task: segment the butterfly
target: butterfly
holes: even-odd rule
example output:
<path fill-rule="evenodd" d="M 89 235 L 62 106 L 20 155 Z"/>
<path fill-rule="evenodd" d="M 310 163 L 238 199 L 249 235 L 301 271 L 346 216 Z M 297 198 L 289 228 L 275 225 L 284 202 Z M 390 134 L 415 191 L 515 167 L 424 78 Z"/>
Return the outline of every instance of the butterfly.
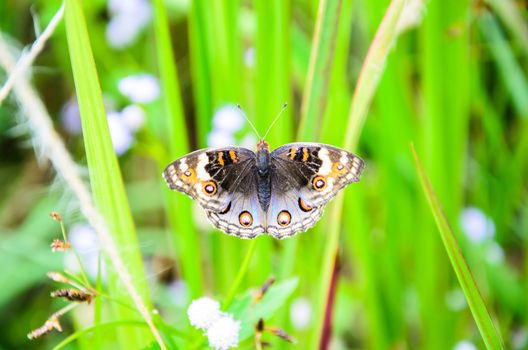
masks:
<path fill-rule="evenodd" d="M 292 143 L 284 145 L 270 152 L 268 143 L 261 139 L 256 146 L 256 152 L 240 147 L 211 148 L 194 151 L 170 163 L 163 172 L 163 176 L 170 188 L 187 194 L 202 206 L 209 220 L 214 226 L 228 234 L 248 239 L 267 233 L 278 239 L 289 237 L 313 227 L 321 217 L 325 205 L 343 188 L 353 182 L 358 182 L 364 166 L 364 161 L 354 154 L 333 146 L 317 143 Z"/>

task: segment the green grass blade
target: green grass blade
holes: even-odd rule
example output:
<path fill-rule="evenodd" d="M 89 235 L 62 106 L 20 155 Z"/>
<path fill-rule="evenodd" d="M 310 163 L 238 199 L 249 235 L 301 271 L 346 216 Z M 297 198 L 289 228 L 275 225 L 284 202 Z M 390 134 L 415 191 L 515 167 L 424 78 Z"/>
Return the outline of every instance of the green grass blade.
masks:
<path fill-rule="evenodd" d="M 65 18 L 69 52 L 81 117 L 86 155 L 89 169 L 90 181 L 95 204 L 103 216 L 117 246 L 126 248 L 121 251 L 120 255 L 131 276 L 137 290 L 144 302 L 149 303 L 147 280 L 145 276 L 137 239 L 136 232 L 129 207 L 118 163 L 113 149 L 102 98 L 100 86 L 83 13 L 79 0 L 67 0 L 65 10 Z M 139 344 L 146 345 L 151 339 L 147 332 L 141 331 L 129 331 L 120 338 L 122 348 L 131 348 Z M 116 273 L 109 273 L 109 288 L 112 295 L 118 296 L 132 305 L 132 299 L 123 292 L 123 287 Z M 125 319 L 137 316 L 136 312 L 117 306 L 114 309 L 117 319 Z"/>
<path fill-rule="evenodd" d="M 301 117 L 297 140 L 308 140 L 312 141 L 318 139 L 321 125 L 321 119 L 324 115 L 325 110 L 328 85 L 328 78 L 324 78 L 329 74 L 333 59 L 338 27 L 339 16 L 342 0 L 320 0 L 316 27 L 313 39 L 308 76 L 301 107 Z"/>
<path fill-rule="evenodd" d="M 489 50 L 494 57 L 500 70 L 503 83 L 509 91 L 514 105 L 519 116 L 523 118 L 528 118 L 528 82 L 521 66 L 516 60 L 512 49 L 500 28 L 499 24 L 495 18 L 491 13 L 487 12 L 481 16 L 479 23 L 481 30 L 486 38 L 489 40 Z"/>
<path fill-rule="evenodd" d="M 169 154 L 171 158 L 167 160 L 163 167 L 173 160 L 188 152 L 188 142 L 187 131 L 180 93 L 177 70 L 171 42 L 167 14 L 162 0 L 154 1 L 155 18 L 154 23 L 155 27 L 157 56 L 163 94 L 163 102 L 166 114 L 167 132 L 166 136 L 169 147 Z M 177 244 L 176 249 L 181 260 L 182 272 L 184 278 L 189 285 L 192 296 L 198 296 L 202 288 L 201 258 L 198 239 L 192 220 L 191 202 L 188 198 L 172 193 L 165 188 L 169 220 L 173 229 L 173 239 Z"/>
<path fill-rule="evenodd" d="M 494 325 L 471 272 L 463 256 L 457 241 L 453 233 L 446 216 L 427 176 L 420 162 L 413 145 L 410 145 L 423 190 L 428 202 L 452 266 L 455 272 L 482 337 L 486 345 L 487 349 L 505 349 L 500 335 Z"/>
<path fill-rule="evenodd" d="M 344 149 L 352 150 L 356 148 L 367 114 L 367 112 L 383 70 L 387 56 L 397 37 L 396 26 L 399 20 L 405 1 L 401 0 L 393 0 L 387 10 L 369 50 L 361 71 L 352 100 L 344 143 Z M 341 219 L 344 196 L 339 194 L 336 199 L 332 202 L 329 214 L 329 225 L 322 267 L 322 278 L 320 282 L 318 302 L 316 306 L 316 318 L 318 322 L 315 331 L 315 338 L 312 342 L 312 348 L 316 350 L 319 346 L 324 324 L 324 314 L 330 290 L 331 281 L 338 249 L 339 235 L 341 228 Z"/>

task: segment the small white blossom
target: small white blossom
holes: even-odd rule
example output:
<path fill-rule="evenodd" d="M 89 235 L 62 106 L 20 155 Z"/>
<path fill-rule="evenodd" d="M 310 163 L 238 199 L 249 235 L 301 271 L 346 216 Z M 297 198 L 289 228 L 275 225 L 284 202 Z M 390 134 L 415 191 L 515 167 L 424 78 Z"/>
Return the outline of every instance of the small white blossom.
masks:
<path fill-rule="evenodd" d="M 68 232 L 68 238 L 71 243 L 74 250 L 79 256 L 84 269 L 91 278 L 95 279 L 100 272 L 104 281 L 106 274 L 106 270 L 104 260 L 101 260 L 99 268 L 99 262 L 101 249 L 97 235 L 91 226 L 84 224 L 75 224 Z M 80 272 L 81 270 L 78 261 L 73 253 L 74 252 L 66 252 L 64 263 L 66 270 L 74 272 Z M 98 271 L 100 267 L 102 271 Z"/>
<path fill-rule="evenodd" d="M 106 37 L 109 45 L 116 49 L 122 49 L 133 43 L 141 32 L 147 26 L 151 19 L 152 15 L 152 8 L 150 3 L 145 0 L 110 0 L 108 4 L 108 8 L 111 15 L 111 18 L 106 29 Z"/>
<path fill-rule="evenodd" d="M 528 345 L 528 333 L 526 329 L 525 328 L 521 328 L 513 331 L 511 336 L 511 340 L 512 348 L 515 349 L 526 349 Z"/>
<path fill-rule="evenodd" d="M 460 218 L 460 222 L 464 232 L 471 241 L 475 243 L 481 243 L 489 239 L 493 238 L 495 231 L 495 225 L 492 219 L 486 216 L 480 209 L 473 207 L 463 208 Z"/>
<path fill-rule="evenodd" d="M 168 288 L 169 290 L 169 294 L 174 305 L 181 307 L 185 306 L 188 303 L 189 293 L 187 285 L 183 280 L 178 279 L 169 284 Z"/>
<path fill-rule="evenodd" d="M 254 149 L 256 147 L 257 139 L 254 134 L 250 133 L 251 134 L 248 134 L 241 140 L 240 145 L 242 147 L 250 149 Z"/>
<path fill-rule="evenodd" d="M 254 67 L 255 63 L 255 49 L 252 47 L 251 47 L 247 49 L 244 54 L 244 63 L 246 66 L 251 68 Z"/>
<path fill-rule="evenodd" d="M 111 112 L 107 114 L 107 119 L 111 137 L 112 143 L 114 150 L 117 155 L 122 155 L 132 146 L 134 139 L 132 132 L 128 128 L 121 118 L 120 113 L 115 112 Z"/>
<path fill-rule="evenodd" d="M 76 98 L 72 98 L 67 102 L 64 105 L 61 110 L 60 116 L 62 125 L 65 131 L 72 135 L 77 135 L 81 133 L 82 129 L 79 107 Z"/>
<path fill-rule="evenodd" d="M 145 112 L 140 106 L 136 105 L 130 105 L 126 107 L 121 111 L 121 117 L 124 123 L 130 131 L 134 132 L 140 129 L 144 125 L 145 119 Z"/>
<path fill-rule="evenodd" d="M 214 130 L 209 133 L 207 142 L 209 147 L 218 147 L 231 146 L 235 144 L 235 140 L 232 134 L 228 132 L 221 130 Z"/>
<path fill-rule="evenodd" d="M 310 302 L 305 298 L 298 298 L 292 302 L 290 309 L 290 317 L 292 324 L 295 328 L 300 330 L 305 329 L 309 326 L 311 320 L 312 314 L 312 308 Z"/>
<path fill-rule="evenodd" d="M 240 322 L 233 319 L 231 315 L 223 315 L 210 326 L 207 330 L 207 336 L 209 341 L 209 345 L 217 350 L 226 350 L 232 347 L 237 347 L 239 338 L 240 328 Z"/>
<path fill-rule="evenodd" d="M 465 296 L 463 292 L 460 288 L 455 288 L 447 293 L 445 298 L 448 308 L 453 311 L 460 311 L 466 308 L 467 305 L 466 302 Z"/>
<path fill-rule="evenodd" d="M 160 95 L 160 88 L 158 79 L 150 74 L 139 74 L 125 77 L 119 81 L 118 88 L 121 93 L 135 103 L 148 103 L 157 99 Z"/>
<path fill-rule="evenodd" d="M 201 298 L 194 300 L 189 307 L 187 311 L 188 319 L 189 317 L 190 324 L 199 329 L 208 329 L 213 323 L 219 319 L 222 315 L 220 311 L 220 306 L 219 302 L 211 298 L 207 297 L 201 297 Z"/>
<path fill-rule="evenodd" d="M 213 117 L 213 129 L 218 130 L 224 131 L 229 133 L 233 133 L 241 129 L 244 124 L 244 118 L 241 113 L 237 106 L 231 105 L 227 105 L 222 107 L 216 111 Z"/>
<path fill-rule="evenodd" d="M 468 340 L 462 340 L 455 344 L 455 345 L 453 348 L 453 350 L 477 350 L 477 348 L 473 343 Z"/>
<path fill-rule="evenodd" d="M 504 261 L 504 251 L 500 245 L 496 242 L 492 242 L 487 246 L 486 251 L 486 260 L 491 264 L 498 264 Z"/>

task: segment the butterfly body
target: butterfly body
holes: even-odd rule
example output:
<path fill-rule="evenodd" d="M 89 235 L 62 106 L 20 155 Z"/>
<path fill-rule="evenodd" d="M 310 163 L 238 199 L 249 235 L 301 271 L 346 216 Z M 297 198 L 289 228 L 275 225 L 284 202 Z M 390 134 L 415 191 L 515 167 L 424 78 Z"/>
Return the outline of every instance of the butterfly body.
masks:
<path fill-rule="evenodd" d="M 315 143 L 297 143 L 287 144 L 269 152 L 269 146 L 263 139 L 257 143 L 256 152 L 241 147 L 232 147 L 198 150 L 176 160 L 167 166 L 163 174 L 170 188 L 187 194 L 197 201 L 204 209 L 208 218 L 214 226 L 229 234 L 245 238 L 252 238 L 265 232 L 279 239 L 291 236 L 314 226 L 321 216 L 324 206 L 346 185 L 358 181 L 364 165 L 363 161 L 353 154 L 333 146 Z"/>

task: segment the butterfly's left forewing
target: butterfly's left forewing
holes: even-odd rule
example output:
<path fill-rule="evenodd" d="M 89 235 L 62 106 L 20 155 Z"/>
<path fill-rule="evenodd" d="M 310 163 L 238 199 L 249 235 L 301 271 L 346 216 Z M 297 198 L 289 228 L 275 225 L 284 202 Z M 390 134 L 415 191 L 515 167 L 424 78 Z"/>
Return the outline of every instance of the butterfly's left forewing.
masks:
<path fill-rule="evenodd" d="M 291 143 L 278 148 L 271 153 L 272 179 L 272 197 L 267 219 L 268 226 L 266 230 L 277 238 L 284 238 L 306 230 L 314 225 L 319 219 L 325 206 L 339 191 L 350 183 L 358 181 L 364 166 L 364 162 L 354 154 L 332 146 L 314 143 Z"/>
<path fill-rule="evenodd" d="M 235 235 L 244 238 L 251 238 L 264 232 L 264 224 L 265 216 L 258 206 L 255 176 L 255 154 L 251 150 L 236 147 L 221 148 L 198 150 L 174 161 L 166 167 L 163 176 L 170 188 L 184 193 L 196 200 L 205 210 L 208 218 L 214 226 L 229 234 Z"/>

